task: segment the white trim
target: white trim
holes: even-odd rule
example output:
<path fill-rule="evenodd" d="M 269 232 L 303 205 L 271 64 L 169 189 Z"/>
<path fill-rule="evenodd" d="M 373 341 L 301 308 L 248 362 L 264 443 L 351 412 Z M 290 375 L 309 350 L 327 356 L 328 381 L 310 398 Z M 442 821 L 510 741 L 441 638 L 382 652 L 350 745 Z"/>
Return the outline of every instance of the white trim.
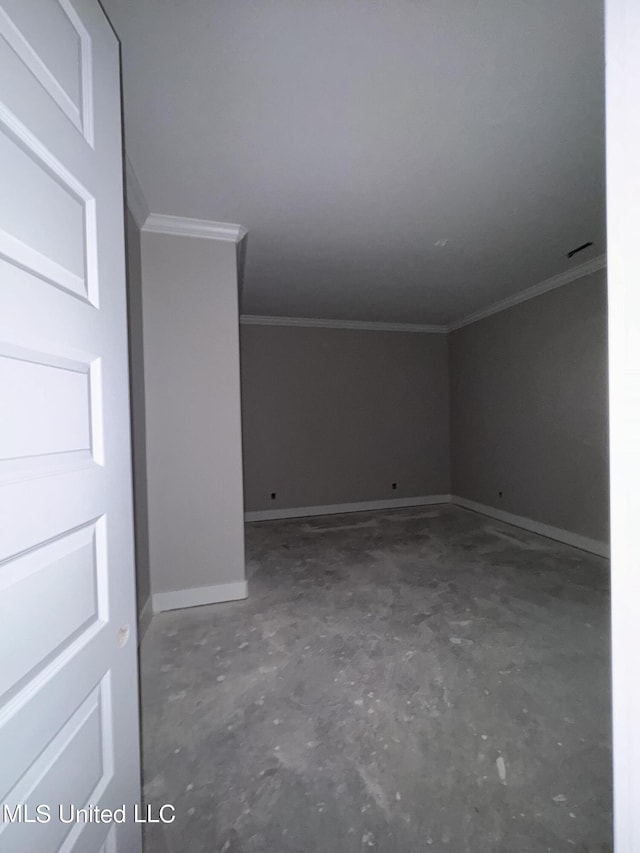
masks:
<path fill-rule="evenodd" d="M 152 605 L 152 597 L 149 595 L 138 617 L 138 646 L 141 645 L 152 618 L 153 614 Z"/>
<path fill-rule="evenodd" d="M 240 315 L 240 323 L 245 325 L 307 327 L 335 329 L 382 331 L 428 334 L 446 334 L 510 308 L 605 268 L 607 262 L 606 255 L 602 255 L 503 299 L 447 325 L 402 323 L 298 317 L 247 315 Z"/>
<path fill-rule="evenodd" d="M 153 613 L 157 613 L 169 610 L 246 599 L 248 594 L 247 581 L 241 581 L 232 583 L 216 584 L 209 586 L 155 593 L 152 595 Z"/>
<path fill-rule="evenodd" d="M 451 500 L 452 504 L 481 514 L 571 546 L 603 557 L 609 557 L 609 547 L 606 543 L 577 534 L 501 510 L 475 501 L 452 495 Z"/>
<path fill-rule="evenodd" d="M 640 55 L 640 5 L 637 0 L 608 0 L 605 4 L 605 24 L 607 236 L 610 265 L 608 280 L 609 432 L 612 563 L 611 579 L 613 776 L 615 853 L 638 853 L 640 846 L 640 684 L 637 650 L 640 646 L 640 552 L 638 548 L 638 521 L 640 517 L 640 458 L 638 436 L 640 417 L 640 264 L 637 247 L 640 226 Z"/>
<path fill-rule="evenodd" d="M 194 237 L 226 241 L 237 243 L 249 232 L 241 225 L 204 220 L 151 213 L 146 221 L 143 230 L 149 232 L 173 235 Z"/>
<path fill-rule="evenodd" d="M 431 334 L 444 334 L 448 333 L 448 327 L 443 325 L 437 325 L 348 320 L 337 320 L 318 318 L 247 315 L 240 315 L 240 323 L 244 325 L 277 326 L 305 327 L 335 329 L 380 331 Z"/>
<path fill-rule="evenodd" d="M 366 501 L 328 505 L 320 505 L 303 507 L 245 512 L 244 517 L 246 522 L 307 517 L 399 508 L 425 506 L 439 504 L 450 503 L 450 494 Z"/>
<path fill-rule="evenodd" d="M 125 152 L 125 195 L 126 205 L 133 217 L 138 227 L 142 230 L 147 220 L 150 212 L 145 197 L 130 160 Z"/>
<path fill-rule="evenodd" d="M 447 331 L 451 332 L 497 313 L 501 312 L 552 290 L 579 279 L 606 267 L 606 255 L 601 255 L 593 259 L 517 293 L 503 299 L 458 320 L 449 325 Z"/>
<path fill-rule="evenodd" d="M 564 530 L 461 497 L 445 494 L 425 496 L 338 504 L 244 512 L 245 522 L 255 522 L 271 520 L 290 519 L 348 513 L 446 504 L 450 504 L 485 515 L 537 534 L 603 557 L 609 557 L 609 547 L 606 543 Z"/>

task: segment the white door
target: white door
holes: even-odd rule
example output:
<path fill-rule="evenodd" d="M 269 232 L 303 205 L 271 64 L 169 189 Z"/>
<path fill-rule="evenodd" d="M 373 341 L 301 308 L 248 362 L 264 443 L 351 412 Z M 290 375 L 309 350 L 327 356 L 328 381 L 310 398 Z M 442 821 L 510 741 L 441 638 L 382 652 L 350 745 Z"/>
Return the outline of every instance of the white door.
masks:
<path fill-rule="evenodd" d="M 140 851 L 140 833 L 131 813 L 139 795 L 139 745 L 124 258 L 119 68 L 118 43 L 96 0 L 0 0 L 0 809 L 0 850 L 6 853 L 68 851 Z M 127 823 L 65 822 L 71 809 L 98 805 L 101 809 L 128 806 Z"/>
<path fill-rule="evenodd" d="M 640 263 L 638 252 L 640 225 L 640 6 L 637 0 L 606 0 L 607 241 L 608 245 L 609 369 L 611 492 L 612 670 L 614 769 L 614 833 L 616 853 L 638 853 L 640 849 L 640 666 L 638 659 L 640 644 L 640 555 L 638 544 L 640 513 Z"/>

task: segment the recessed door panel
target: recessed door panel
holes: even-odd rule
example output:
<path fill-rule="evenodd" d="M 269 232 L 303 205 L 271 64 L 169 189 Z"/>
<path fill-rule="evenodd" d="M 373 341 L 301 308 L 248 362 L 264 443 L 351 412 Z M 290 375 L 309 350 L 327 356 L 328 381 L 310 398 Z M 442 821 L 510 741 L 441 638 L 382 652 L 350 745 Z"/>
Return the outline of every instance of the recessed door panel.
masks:
<path fill-rule="evenodd" d="M 30 853 L 34 850 L 57 850 L 69 834 L 80 835 L 82 828 L 82 818 L 78 821 L 78 810 L 94 805 L 113 774 L 113 761 L 110 737 L 111 698 L 110 681 L 108 676 L 79 706 L 14 788 L 4 796 L 5 814 L 14 817 L 19 806 L 22 811 L 17 813 L 34 821 L 27 824 L 13 820 L 6 820 L 0 824 L 0 846 L 15 853 Z M 23 831 L 26 824 L 30 832 Z"/>
<path fill-rule="evenodd" d="M 49 0 L 3 0 L 0 16 L 0 33 L 7 43 L 60 108 L 79 129 L 86 129 L 86 95 L 91 88 L 91 41 L 71 2 L 64 0 L 53 2 Z"/>
<path fill-rule="evenodd" d="M 0 671 L 0 697 L 6 700 L 9 694 L 14 694 L 26 680 L 32 679 L 48 663 L 67 650 L 73 641 L 87 631 L 95 631 L 99 622 L 108 619 L 104 550 L 106 519 L 101 519 L 78 530 L 63 535 L 5 563 L 0 574 L 0 623 L 7 635 L 17 637 L 30 621 L 39 626 L 26 641 L 16 646 Z"/>
<path fill-rule="evenodd" d="M 0 180 L 2 184 L 4 200 L 0 210 L 0 253 L 6 260 L 26 269 L 54 284 L 82 297 L 88 298 L 90 285 L 88 278 L 87 262 L 91 260 L 93 241 L 88 245 L 88 236 L 93 230 L 93 202 L 68 175 L 66 169 L 53 158 L 37 150 L 29 132 L 16 120 L 12 121 L 15 132 L 2 122 L 0 114 Z M 38 209 L 38 217 L 33 216 L 33 209 Z"/>
<path fill-rule="evenodd" d="M 0 622 L 0 802 L 11 808 L 45 805 L 51 810 L 48 822 L 5 821 L 0 827 L 0 851 L 137 853 L 141 849 L 140 827 L 131 821 L 110 828 L 62 820 L 71 808 L 133 806 L 139 802 L 139 735 L 131 476 L 118 42 L 96 0 L 0 0 L 0 277 Z"/>

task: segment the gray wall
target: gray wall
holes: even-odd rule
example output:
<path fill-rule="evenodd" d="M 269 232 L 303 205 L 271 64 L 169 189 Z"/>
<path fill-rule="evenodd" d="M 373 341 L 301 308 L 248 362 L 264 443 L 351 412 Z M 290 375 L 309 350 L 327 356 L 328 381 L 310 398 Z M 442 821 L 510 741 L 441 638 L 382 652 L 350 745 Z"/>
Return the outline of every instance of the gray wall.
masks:
<path fill-rule="evenodd" d="M 452 494 L 599 540 L 608 540 L 608 450 L 606 274 L 603 270 L 449 334 L 451 402 Z"/>
<path fill-rule="evenodd" d="M 349 330 L 242 325 L 241 336 L 244 466 L 246 510 L 251 511 L 449 493 L 449 413 L 446 335 Z M 276 501 L 269 498 L 276 491 Z"/>
<path fill-rule="evenodd" d="M 133 481 L 134 497 L 136 583 L 138 615 L 150 596 L 146 455 L 146 441 L 143 338 L 142 319 L 142 296 L 140 231 L 131 213 L 126 210 L 126 249 L 129 346 Z"/>
<path fill-rule="evenodd" d="M 236 244 L 206 239 L 142 232 L 144 340 L 151 585 L 152 594 L 244 580 L 244 549 Z"/>

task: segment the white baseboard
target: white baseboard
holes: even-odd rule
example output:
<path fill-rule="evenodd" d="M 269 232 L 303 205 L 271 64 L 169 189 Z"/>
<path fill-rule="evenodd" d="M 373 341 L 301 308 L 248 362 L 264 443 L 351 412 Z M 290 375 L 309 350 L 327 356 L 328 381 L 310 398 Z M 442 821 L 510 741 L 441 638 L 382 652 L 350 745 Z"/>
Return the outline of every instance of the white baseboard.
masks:
<path fill-rule="evenodd" d="M 452 504 L 504 522 L 574 547 L 603 557 L 609 557 L 609 544 L 577 534 L 520 516 L 464 498 L 453 495 L 451 499 Z"/>
<path fill-rule="evenodd" d="M 246 599 L 248 594 L 247 581 L 241 581 L 232 583 L 218 584 L 207 586 L 155 593 L 152 596 L 153 614 L 169 610 L 185 608 L 203 605 Z"/>
<path fill-rule="evenodd" d="M 138 646 L 140 646 L 143 640 L 151 621 L 152 616 L 153 616 L 152 601 L 151 595 L 149 595 L 138 617 Z"/>
<path fill-rule="evenodd" d="M 607 543 L 558 528 L 461 497 L 445 494 L 337 504 L 245 512 L 244 517 L 246 522 L 288 519 L 357 512 L 425 506 L 440 504 L 452 504 L 478 513 L 577 548 L 604 557 L 609 557 L 610 549 Z"/>
<path fill-rule="evenodd" d="M 437 504 L 450 503 L 451 497 L 447 495 L 437 495 L 355 502 L 330 505 L 321 505 L 302 507 L 245 512 L 244 517 L 247 522 L 308 517 L 357 512 L 425 506 Z"/>

